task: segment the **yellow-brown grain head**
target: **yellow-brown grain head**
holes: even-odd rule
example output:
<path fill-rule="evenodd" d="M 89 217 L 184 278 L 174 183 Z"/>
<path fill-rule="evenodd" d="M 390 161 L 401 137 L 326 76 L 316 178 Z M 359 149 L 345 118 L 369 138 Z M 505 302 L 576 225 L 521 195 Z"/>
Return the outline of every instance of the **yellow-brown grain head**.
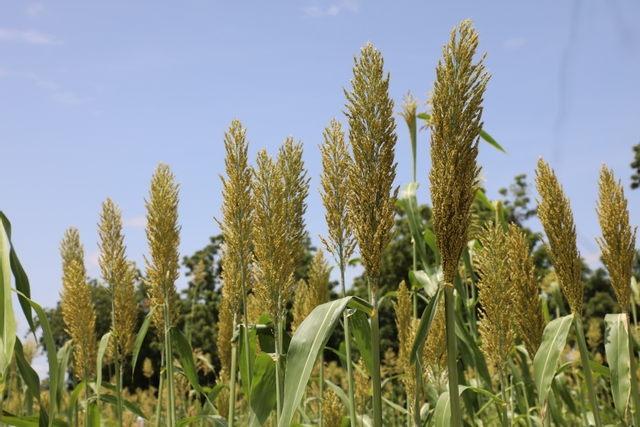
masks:
<path fill-rule="evenodd" d="M 622 310 L 626 313 L 629 308 L 632 269 L 635 252 L 635 242 L 637 227 L 632 228 L 629 222 L 629 215 L 627 207 L 627 200 L 624 195 L 624 191 L 620 181 L 615 181 L 613 170 L 603 165 L 600 174 L 600 178 L 598 186 L 599 194 L 599 199 L 596 209 L 602 232 L 602 237 L 596 239 L 601 251 L 604 263 L 608 270 L 615 293 Z"/>
<path fill-rule="evenodd" d="M 60 297 L 63 316 L 66 327 L 66 331 L 73 340 L 74 368 L 76 374 L 80 380 L 87 381 L 94 378 L 96 368 L 97 346 L 95 326 L 96 314 L 91 298 L 90 290 L 87 282 L 84 264 L 84 250 L 80 240 L 78 230 L 72 226 L 66 231 L 60 246 L 60 252 L 62 257 L 63 285 Z"/>
<path fill-rule="evenodd" d="M 324 139 L 324 144 L 320 146 L 323 170 L 321 177 L 321 195 L 325 211 L 325 217 L 328 228 L 328 238 L 319 237 L 325 247 L 332 255 L 336 261 L 348 261 L 353 253 L 355 243 L 348 215 L 348 202 L 349 198 L 348 175 L 349 165 L 351 160 L 341 124 L 335 120 L 331 120 L 330 124 L 323 133 Z"/>
<path fill-rule="evenodd" d="M 413 307 L 411 295 L 404 281 L 402 281 L 398 287 L 397 296 L 397 303 L 393 303 L 394 310 L 396 315 L 396 324 L 398 332 L 399 352 L 399 357 L 403 371 L 406 375 L 403 381 L 409 402 L 413 402 L 415 394 L 416 381 L 415 368 L 411 367 L 410 360 L 410 356 L 415 336 L 415 328 L 413 316 Z"/>
<path fill-rule="evenodd" d="M 117 331 L 120 358 L 132 353 L 135 340 L 138 310 L 135 293 L 135 268 L 131 262 L 127 261 L 125 253 L 124 238 L 122 231 L 122 210 L 108 197 L 103 203 L 98 231 L 100 239 L 99 247 L 100 251 L 99 261 L 103 281 L 107 284 L 113 299 L 112 331 Z"/>
<path fill-rule="evenodd" d="M 539 297 L 540 289 L 535 276 L 535 269 L 532 256 L 530 255 L 529 246 L 524 233 L 516 224 L 510 224 L 506 241 L 507 251 L 507 267 L 510 280 L 515 288 L 515 305 L 518 309 L 514 311 L 515 315 L 515 322 L 518 327 L 520 336 L 530 356 L 533 357 L 537 352 L 540 346 L 544 329 L 546 325 L 543 317 L 542 304 Z"/>
<path fill-rule="evenodd" d="M 269 313 L 274 320 L 280 309 L 278 303 L 282 292 L 287 297 L 291 295 L 293 287 L 293 275 L 289 273 L 287 266 L 291 251 L 287 237 L 288 228 L 286 223 L 285 202 L 285 194 L 283 173 L 274 163 L 272 159 L 264 149 L 258 153 L 252 186 L 255 205 L 254 236 L 255 275 L 254 293 L 261 306 L 263 313 Z"/>
<path fill-rule="evenodd" d="M 354 58 L 352 89 L 344 92 L 348 100 L 346 115 L 349 126 L 349 140 L 352 146 L 352 162 L 349 167 L 348 184 L 350 191 L 348 207 L 350 222 L 367 275 L 371 281 L 373 293 L 377 290 L 380 273 L 381 256 L 391 239 L 395 213 L 394 210 L 399 188 L 392 189 L 396 174 L 395 147 L 397 139 L 393 114 L 394 103 L 388 95 L 389 73 L 385 74 L 383 69 L 384 63 L 381 53 L 369 43 L 361 49 L 360 58 Z"/>
<path fill-rule="evenodd" d="M 222 369 L 228 374 L 231 370 L 231 361 L 232 353 L 231 342 L 234 331 L 234 315 L 231 310 L 229 305 L 229 301 L 223 298 L 220 306 L 219 315 L 218 326 L 217 343 L 218 355 Z"/>
<path fill-rule="evenodd" d="M 339 398 L 335 392 L 330 389 L 326 389 L 324 392 L 322 408 L 324 419 L 324 425 L 327 427 L 339 427 L 342 425 L 343 413 L 343 407 Z"/>
<path fill-rule="evenodd" d="M 468 231 L 471 220 L 469 212 L 477 191 L 480 168 L 476 162 L 478 151 L 479 134 L 483 124 L 481 118 L 483 109 L 481 105 L 489 75 L 485 72 L 483 62 L 484 56 L 474 65 L 473 60 L 478 44 L 478 36 L 470 21 L 462 21 L 458 30 L 452 30 L 450 43 L 444 46 L 442 60 L 438 62 L 432 100 L 433 108 L 430 122 L 431 128 L 431 154 L 432 168 L 429 175 L 433 210 L 433 222 L 438 247 L 441 254 L 445 282 L 451 285 L 454 281 L 460 256 L 468 240 Z"/>
<path fill-rule="evenodd" d="M 160 336 L 163 337 L 164 329 L 176 324 L 179 315 L 176 303 L 177 297 L 175 282 L 179 275 L 179 259 L 180 227 L 178 223 L 178 187 L 168 165 L 160 163 L 153 175 L 151 183 L 150 198 L 145 204 L 147 209 L 147 220 L 146 233 L 149 245 L 150 259 L 145 256 L 146 268 L 149 286 L 149 294 L 152 304 L 157 306 L 167 304 L 169 309 L 171 325 L 165 325 L 161 308 L 156 310 L 153 320 Z"/>
<path fill-rule="evenodd" d="M 581 275 L 581 261 L 576 242 L 576 232 L 569 200 L 564 193 L 554 172 L 541 157 L 538 163 L 535 180 L 537 190 L 541 198 L 538 202 L 538 215 L 543 227 L 546 237 L 543 241 L 555 270 L 558 281 L 563 292 L 569 303 L 573 315 L 582 316 L 583 286 Z"/>
<path fill-rule="evenodd" d="M 232 313 L 238 314 L 242 312 L 243 297 L 242 292 L 242 283 L 244 279 L 245 291 L 249 290 L 252 280 L 252 272 L 250 267 L 253 260 L 252 247 L 253 221 L 254 210 L 251 183 L 252 176 L 247 157 L 248 145 L 246 138 L 246 131 L 238 120 L 234 119 L 224 137 L 224 142 L 226 153 L 225 163 L 226 169 L 226 178 L 221 176 L 223 188 L 222 221 L 218 221 L 224 241 L 221 258 L 222 264 L 222 290 L 223 298 L 227 300 Z"/>
<path fill-rule="evenodd" d="M 489 361 L 495 365 L 504 368 L 506 364 L 510 350 L 515 344 L 516 332 L 512 326 L 515 308 L 515 289 L 509 278 L 509 272 L 507 264 L 508 251 L 505 233 L 500 225 L 488 224 L 484 230 L 481 238 L 482 248 L 478 249 L 474 260 L 480 279 L 477 285 L 481 304 L 479 329 L 482 340 L 482 350 Z"/>

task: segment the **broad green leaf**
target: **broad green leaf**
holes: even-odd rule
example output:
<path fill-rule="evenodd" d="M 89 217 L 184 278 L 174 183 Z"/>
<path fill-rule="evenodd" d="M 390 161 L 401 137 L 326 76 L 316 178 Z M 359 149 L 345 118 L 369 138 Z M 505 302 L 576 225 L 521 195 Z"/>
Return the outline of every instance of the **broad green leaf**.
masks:
<path fill-rule="evenodd" d="M 451 413 L 449 392 L 446 391 L 440 395 L 436 404 L 434 421 L 436 427 L 451 427 Z M 458 385 L 460 397 L 467 389 L 483 395 L 489 398 L 501 408 L 506 404 L 502 399 L 490 392 L 481 388 L 471 387 L 460 384 Z"/>
<path fill-rule="evenodd" d="M 74 413 L 76 403 L 80 395 L 84 390 L 86 386 L 86 382 L 83 381 L 77 384 L 76 387 L 71 394 L 67 409 L 67 416 L 69 420 L 73 420 L 73 411 Z"/>
<path fill-rule="evenodd" d="M 44 406 L 41 401 L 40 386 L 40 380 L 38 375 L 25 358 L 21 341 L 16 337 L 14 349 L 15 359 L 21 376 L 32 396 L 34 396 L 38 402 L 40 407 L 39 427 L 47 427 L 49 416 Z"/>
<path fill-rule="evenodd" d="M 611 377 L 611 372 L 609 368 L 600 364 L 594 360 L 590 360 L 589 363 L 590 367 L 594 374 L 600 375 L 604 377 L 605 378 L 610 379 Z"/>
<path fill-rule="evenodd" d="M 443 288 L 440 286 L 423 312 L 415 337 L 410 356 L 410 361 L 411 365 L 416 364 L 416 355 L 419 349 L 424 343 L 428 336 L 430 328 L 439 306 L 439 301 L 441 297 Z"/>
<path fill-rule="evenodd" d="M 98 349 L 97 360 L 97 376 L 95 390 L 96 395 L 99 400 L 100 398 L 100 392 L 102 381 L 102 375 L 103 359 L 112 334 L 112 332 L 108 332 L 103 335 L 100 341 Z"/>
<path fill-rule="evenodd" d="M 284 387 L 284 395 L 287 397 L 284 402 L 278 427 L 288 427 L 306 389 L 309 378 L 318 356 L 342 316 L 344 310 L 350 305 L 350 301 L 356 301 L 353 305 L 365 308 L 368 304 L 357 297 L 347 297 L 323 304 L 315 308 L 297 329 L 292 339 L 287 357 L 287 362 Z"/>
<path fill-rule="evenodd" d="M 17 294 L 22 296 L 30 305 L 36 313 L 40 322 L 40 326 L 43 332 L 42 338 L 43 338 L 47 356 L 49 371 L 49 379 L 51 384 L 57 384 L 59 376 L 56 348 L 48 319 L 46 314 L 40 305 L 28 298 L 20 291 L 14 290 Z M 50 408 L 53 408 L 57 399 L 57 388 L 53 386 L 50 390 Z M 54 422 L 54 417 L 49 417 L 49 427 L 51 427 Z"/>
<path fill-rule="evenodd" d="M 64 346 L 59 349 L 57 355 L 57 359 L 59 368 L 59 372 L 66 372 L 69 364 L 69 359 L 71 352 L 71 342 L 67 341 Z M 59 413 L 63 410 L 62 405 L 62 400 L 64 389 L 65 383 L 64 379 L 64 375 L 60 375 L 58 380 L 57 387 L 57 409 Z"/>
<path fill-rule="evenodd" d="M 205 393 L 199 383 L 198 376 L 193 356 L 193 353 L 190 345 L 186 338 L 178 328 L 173 325 L 170 329 L 171 337 L 178 352 L 184 373 L 192 387 L 201 395 Z"/>
<path fill-rule="evenodd" d="M 416 246 L 417 252 L 425 269 L 429 268 L 430 266 L 427 260 L 425 241 L 422 237 L 424 232 L 424 226 L 420 215 L 419 208 L 416 196 L 416 191 L 419 185 L 419 182 L 410 182 L 412 183 L 407 183 L 401 192 L 401 198 L 408 222 L 412 238 Z"/>
<path fill-rule="evenodd" d="M 243 390 L 248 397 L 250 394 L 251 390 L 245 390 L 246 386 L 250 384 L 249 380 L 249 372 L 253 372 L 254 356 L 256 352 L 256 336 L 257 332 L 255 327 L 251 328 L 248 332 L 249 360 L 252 366 L 247 366 L 246 346 L 245 343 L 244 325 L 237 325 L 237 331 L 239 335 L 239 342 L 238 361 L 241 377 Z"/>
<path fill-rule="evenodd" d="M 16 416 L 5 411 L 3 411 L 3 414 L 0 420 L 5 423 L 11 425 L 18 427 L 38 427 L 39 419 L 39 415 L 34 415 L 22 417 Z M 70 427 L 70 425 L 63 420 L 55 418 L 51 420 L 54 427 Z"/>
<path fill-rule="evenodd" d="M 628 320 L 627 316 L 624 312 L 623 314 L 607 314 L 605 317 L 605 350 L 611 373 L 611 391 L 613 395 L 616 411 L 621 420 L 624 420 L 624 416 L 629 402 L 630 392 L 630 369 L 629 350 L 628 327 Z"/>
<path fill-rule="evenodd" d="M 347 410 L 347 413 L 349 413 L 349 407 L 352 403 L 343 389 L 339 386 L 329 380 L 325 379 L 325 384 L 329 386 L 336 394 L 342 401 L 344 406 Z"/>
<path fill-rule="evenodd" d="M 0 227 L 0 385 L 3 385 L 7 375 L 7 370 L 14 352 L 14 346 L 17 332 L 15 317 L 13 310 L 11 295 L 11 284 L 10 261 L 9 250 L 4 227 Z M 4 224 L 4 220 L 0 218 L 0 222 Z"/>
<path fill-rule="evenodd" d="M 458 311 L 455 314 L 455 330 L 458 341 L 458 348 L 466 364 L 473 367 L 478 376 L 483 380 L 485 384 L 491 384 L 491 375 L 490 375 L 484 354 L 480 349 L 478 343 L 470 333 L 464 322 L 462 312 Z M 456 282 L 459 278 L 459 275 L 456 276 Z"/>
<path fill-rule="evenodd" d="M 177 422 L 175 427 L 185 427 L 189 425 L 189 424 L 193 424 L 201 420 L 206 420 L 211 421 L 214 425 L 222 427 L 227 427 L 228 425 L 226 420 L 222 417 L 218 415 L 200 415 L 196 416 L 185 418 Z"/>
<path fill-rule="evenodd" d="M 147 315 L 146 315 L 142 325 L 137 335 L 134 346 L 132 354 L 132 379 L 134 374 L 137 360 L 149 327 L 152 319 L 153 314 L 158 306 L 153 306 Z"/>
<path fill-rule="evenodd" d="M 22 293 L 28 298 L 30 298 L 30 286 L 28 278 L 18 258 L 13 244 L 11 238 L 11 223 L 2 211 L 0 211 L 0 221 L 3 223 L 10 248 L 9 254 L 11 270 L 13 273 L 15 281 L 15 288 Z M 19 301 L 25 317 L 35 338 L 35 325 L 33 319 L 31 307 L 27 300 L 19 295 Z"/>
<path fill-rule="evenodd" d="M 95 401 L 91 401 L 88 406 L 87 411 L 87 427 L 100 427 L 100 410 L 98 405 Z"/>
<path fill-rule="evenodd" d="M 409 276 L 413 289 L 418 289 L 422 288 L 429 297 L 433 297 L 438 287 L 439 280 L 437 273 L 430 274 L 422 270 L 409 271 Z"/>
<path fill-rule="evenodd" d="M 570 329 L 573 319 L 573 314 L 555 319 L 546 326 L 543 333 L 542 342 L 534 358 L 534 375 L 539 397 L 540 405 L 544 408 L 552 381 L 555 374 L 557 365 L 566 342 L 567 335 Z"/>
<path fill-rule="evenodd" d="M 437 266 L 440 264 L 441 258 L 436 242 L 436 238 L 434 233 L 430 228 L 425 228 L 424 235 L 424 241 L 429 247 L 435 255 L 436 259 L 435 265 Z"/>
<path fill-rule="evenodd" d="M 260 349 L 266 353 L 275 353 L 275 342 L 273 324 L 268 314 L 262 314 L 258 320 L 259 324 L 255 325 L 256 335 L 260 344 Z M 283 349 L 281 349 L 281 354 L 286 354 L 292 337 L 287 333 L 283 331 Z"/>
<path fill-rule="evenodd" d="M 373 368 L 371 363 L 372 361 L 371 336 L 371 330 L 367 315 L 363 311 L 356 310 L 353 314 L 349 315 L 348 319 L 351 331 L 355 339 L 367 371 L 371 374 Z"/>
<path fill-rule="evenodd" d="M 495 206 L 490 202 L 486 196 L 485 192 L 480 188 L 478 188 L 475 198 L 478 201 L 487 208 L 491 210 L 493 212 L 495 212 Z"/>
<path fill-rule="evenodd" d="M 257 357 L 254 366 L 251 390 L 251 406 L 249 418 L 249 425 L 252 427 L 260 427 L 265 423 L 276 404 L 276 371 L 276 363 L 271 356 L 264 352 L 260 352 Z"/>
<path fill-rule="evenodd" d="M 564 373 L 560 373 L 555 376 L 552 384 L 552 388 L 553 392 L 563 400 L 569 409 L 574 415 L 579 416 L 580 414 L 576 405 L 573 398 Z"/>
<path fill-rule="evenodd" d="M 137 416 L 139 416 L 146 420 L 150 420 L 139 407 L 135 404 L 129 400 L 123 399 L 123 405 L 125 409 Z M 115 408 L 117 405 L 117 400 L 116 396 L 111 395 L 107 394 L 103 394 L 99 396 L 100 401 L 107 403 Z"/>

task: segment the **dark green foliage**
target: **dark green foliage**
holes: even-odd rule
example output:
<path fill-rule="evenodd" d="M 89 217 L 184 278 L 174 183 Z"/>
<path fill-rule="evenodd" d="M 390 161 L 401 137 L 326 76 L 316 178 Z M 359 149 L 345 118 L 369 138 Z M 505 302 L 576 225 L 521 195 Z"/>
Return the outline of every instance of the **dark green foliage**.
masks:
<path fill-rule="evenodd" d="M 631 148 L 634 150 L 634 161 L 630 164 L 631 168 L 635 170 L 635 173 L 631 177 L 631 188 L 634 189 L 640 187 L 640 143 Z"/>

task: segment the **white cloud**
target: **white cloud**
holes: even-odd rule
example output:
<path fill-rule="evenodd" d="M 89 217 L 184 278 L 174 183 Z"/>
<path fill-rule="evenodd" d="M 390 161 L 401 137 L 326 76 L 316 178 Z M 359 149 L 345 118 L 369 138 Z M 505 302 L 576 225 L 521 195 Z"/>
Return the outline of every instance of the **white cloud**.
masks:
<path fill-rule="evenodd" d="M 588 254 L 584 255 L 583 256 L 585 262 L 589 267 L 594 268 L 598 267 L 600 263 L 600 259 L 602 255 L 602 253 L 598 251 L 598 252 Z"/>
<path fill-rule="evenodd" d="M 99 267 L 99 262 L 100 252 L 98 251 L 92 251 L 88 253 L 85 253 L 85 259 L 86 269 L 89 270 Z"/>
<path fill-rule="evenodd" d="M 315 17 L 336 16 L 345 10 L 353 12 L 358 12 L 359 9 L 357 1 L 353 0 L 346 0 L 336 4 L 330 4 L 329 6 L 323 7 L 315 5 L 311 6 L 304 7 L 303 10 L 306 16 L 311 17 Z"/>
<path fill-rule="evenodd" d="M 505 47 L 508 49 L 512 50 L 516 50 L 523 46 L 525 42 L 525 39 L 521 38 L 514 38 L 507 40 L 505 43 Z"/>
<path fill-rule="evenodd" d="M 51 37 L 47 35 L 41 33 L 35 30 L 18 30 L 0 29 L 0 40 L 9 41 L 25 42 L 29 44 L 40 45 L 45 45 L 60 44 L 60 42 L 55 40 Z"/>
<path fill-rule="evenodd" d="M 145 215 L 141 215 L 135 217 L 129 218 L 125 218 L 123 221 L 123 226 L 129 227 L 140 228 L 145 228 L 147 224 L 147 219 Z"/>
<path fill-rule="evenodd" d="M 67 91 L 59 92 L 53 95 L 53 100 L 59 104 L 68 105 L 76 105 L 83 104 L 89 101 L 89 98 L 83 98 L 79 97 L 71 92 Z"/>
<path fill-rule="evenodd" d="M 37 85 L 48 89 L 57 89 L 59 86 L 55 82 L 49 81 L 42 79 L 32 72 L 30 72 L 26 75 L 30 78 L 35 81 Z"/>
<path fill-rule="evenodd" d="M 45 11 L 45 6 L 41 3 L 34 3 L 27 7 L 26 12 L 29 16 L 36 17 L 41 14 Z"/>

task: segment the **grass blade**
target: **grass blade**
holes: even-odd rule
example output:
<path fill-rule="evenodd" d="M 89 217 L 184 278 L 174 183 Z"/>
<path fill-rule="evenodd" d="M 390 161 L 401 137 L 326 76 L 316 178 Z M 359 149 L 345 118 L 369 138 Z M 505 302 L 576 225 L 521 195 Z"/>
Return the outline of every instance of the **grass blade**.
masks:
<path fill-rule="evenodd" d="M 155 311 L 158 306 L 153 306 L 149 312 L 146 316 L 136 338 L 133 350 L 132 357 L 132 378 L 135 371 L 136 363 L 143 343 L 145 338 L 152 319 L 153 315 Z"/>
<path fill-rule="evenodd" d="M 7 371 L 14 352 L 14 346 L 16 339 L 16 325 L 11 296 L 11 280 L 9 251 L 4 227 L 0 228 L 0 387 L 4 385 L 7 377 Z M 1 409 L 2 396 L 0 396 L 0 407 Z M 3 225 L 5 220 L 2 220 Z"/>
<path fill-rule="evenodd" d="M 617 414 L 623 420 L 628 405 L 630 394 L 630 370 L 628 330 L 628 320 L 626 314 L 607 314 L 605 317 L 605 350 L 611 373 L 611 389 Z"/>
<path fill-rule="evenodd" d="M 205 393 L 200 385 L 191 347 L 186 338 L 178 328 L 173 325 L 170 329 L 170 333 L 174 344 L 177 350 L 184 373 L 192 387 L 200 394 Z"/>
<path fill-rule="evenodd" d="M 100 410 L 98 405 L 95 401 L 91 401 L 88 406 L 87 411 L 87 427 L 101 427 L 100 422 Z"/>
<path fill-rule="evenodd" d="M 276 404 L 276 396 L 273 392 L 276 386 L 276 369 L 275 362 L 271 356 L 264 352 L 260 352 L 255 361 L 253 368 L 253 377 L 251 385 L 251 406 L 249 418 L 249 425 L 252 427 L 260 427 L 265 423 Z"/>
<path fill-rule="evenodd" d="M 418 353 L 418 349 L 423 345 L 427 338 L 432 323 L 436 313 L 443 290 L 440 286 L 433 297 L 432 297 L 424 311 L 417 330 L 410 357 L 410 362 L 412 366 L 416 361 L 416 354 Z"/>
<path fill-rule="evenodd" d="M 20 374 L 24 382 L 27 386 L 30 392 L 37 400 L 40 406 L 39 427 L 47 427 L 48 425 L 49 416 L 44 406 L 41 401 L 40 386 L 40 380 L 37 373 L 27 361 L 24 355 L 21 341 L 16 337 L 14 350 L 15 358 Z"/>
<path fill-rule="evenodd" d="M 350 327 L 367 370 L 371 374 L 373 368 L 371 363 L 372 359 L 371 338 L 371 329 L 369 324 L 367 315 L 361 311 L 357 310 L 348 316 Z"/>
<path fill-rule="evenodd" d="M 416 191 L 419 185 L 419 182 L 410 182 L 412 183 L 407 183 L 401 192 L 401 199 L 408 221 L 411 234 L 422 263 L 425 269 L 428 269 L 430 266 L 427 260 L 426 249 L 425 243 L 423 238 L 424 228 L 420 214 L 416 196 Z"/>

